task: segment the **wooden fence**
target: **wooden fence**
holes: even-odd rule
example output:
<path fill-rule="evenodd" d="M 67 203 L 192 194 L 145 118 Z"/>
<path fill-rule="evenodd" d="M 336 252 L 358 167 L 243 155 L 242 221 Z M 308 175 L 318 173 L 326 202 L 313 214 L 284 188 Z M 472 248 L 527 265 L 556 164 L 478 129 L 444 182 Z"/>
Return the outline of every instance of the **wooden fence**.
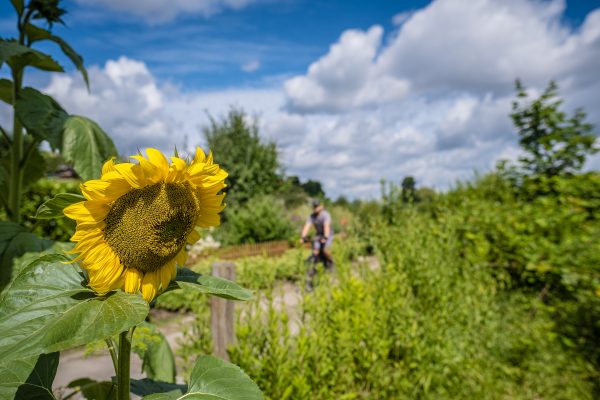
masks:
<path fill-rule="evenodd" d="M 235 328 L 234 319 L 235 321 L 235 302 L 214 296 L 211 299 L 211 330 L 213 341 L 213 355 L 229 361 L 229 357 L 226 349 L 236 343 Z M 218 276 L 235 282 L 236 275 L 235 270 L 235 264 L 232 262 L 215 262 L 212 267 L 212 272 L 214 276 Z"/>
<path fill-rule="evenodd" d="M 212 254 L 216 254 L 220 259 L 227 260 L 231 260 L 244 257 L 263 255 L 268 256 L 274 256 L 281 255 L 291 247 L 290 243 L 284 239 L 280 241 L 274 241 L 252 244 L 246 244 L 233 246 L 229 246 L 218 249 Z"/>

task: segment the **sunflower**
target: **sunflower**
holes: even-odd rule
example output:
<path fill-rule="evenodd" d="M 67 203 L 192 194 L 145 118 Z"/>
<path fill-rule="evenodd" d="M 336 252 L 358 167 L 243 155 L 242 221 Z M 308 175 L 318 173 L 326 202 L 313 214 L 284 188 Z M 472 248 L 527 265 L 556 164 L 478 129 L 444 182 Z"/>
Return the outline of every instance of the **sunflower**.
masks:
<path fill-rule="evenodd" d="M 131 156 L 137 163 L 115 163 L 111 159 L 103 165 L 101 179 L 87 181 L 81 184 L 81 190 L 86 200 L 69 206 L 64 210 L 65 215 L 77 222 L 76 231 L 70 241 L 77 242 L 72 253 L 79 253 L 77 259 L 89 274 L 89 286 L 100 295 L 119 288 L 129 293 L 141 292 L 145 300 L 149 302 L 165 289 L 177 274 L 177 265 L 183 266 L 186 259 L 186 244 L 194 244 L 200 237 L 195 227 L 209 227 L 219 225 L 224 195 L 219 193 L 225 186 L 226 172 L 213 162 L 212 154 L 207 155 L 198 147 L 191 165 L 179 157 L 171 157 L 170 164 L 161 152 L 149 147 L 146 151 L 147 158 L 140 155 Z"/>

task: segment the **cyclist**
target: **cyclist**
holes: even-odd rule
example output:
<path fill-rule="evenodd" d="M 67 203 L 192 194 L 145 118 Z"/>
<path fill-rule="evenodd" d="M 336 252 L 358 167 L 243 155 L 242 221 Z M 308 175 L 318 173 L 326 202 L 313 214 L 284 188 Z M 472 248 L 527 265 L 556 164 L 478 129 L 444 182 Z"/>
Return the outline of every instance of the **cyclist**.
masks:
<path fill-rule="evenodd" d="M 307 235 L 311 227 L 314 226 L 316 234 L 312 241 L 312 265 L 307 273 L 307 288 L 312 290 L 312 277 L 317 273 L 316 265 L 320 260 L 327 269 L 332 268 L 334 263 L 330 252 L 330 248 L 333 241 L 334 232 L 333 231 L 332 222 L 330 214 L 324 209 L 324 205 L 318 200 L 312 201 L 313 213 L 308 217 L 301 234 L 301 243 L 307 242 Z"/>

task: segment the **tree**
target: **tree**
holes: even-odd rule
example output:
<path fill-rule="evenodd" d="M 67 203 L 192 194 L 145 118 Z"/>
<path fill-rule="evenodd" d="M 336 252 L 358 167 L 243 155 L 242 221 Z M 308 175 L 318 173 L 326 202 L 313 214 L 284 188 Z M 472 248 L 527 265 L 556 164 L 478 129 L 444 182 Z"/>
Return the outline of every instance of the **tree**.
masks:
<path fill-rule="evenodd" d="M 415 200 L 416 182 L 413 176 L 406 176 L 402 181 L 401 185 L 402 189 L 402 198 L 403 202 L 410 202 Z"/>
<path fill-rule="evenodd" d="M 269 194 L 277 190 L 282 181 L 281 167 L 275 142 L 263 142 L 258 134 L 258 128 L 255 122 L 249 122 L 246 114 L 242 110 L 231 109 L 226 118 L 218 121 L 210 116 L 210 126 L 203 130 L 209 147 L 217 156 L 220 164 L 229 174 L 227 181 L 227 203 L 232 204 L 243 204 L 256 195 Z"/>
<path fill-rule="evenodd" d="M 586 115 L 581 109 L 577 109 L 571 117 L 559 109 L 563 102 L 558 96 L 558 86 L 552 81 L 542 95 L 533 101 L 528 101 L 528 94 L 518 79 L 516 83 L 517 100 L 513 102 L 511 117 L 520 137 L 520 144 L 527 154 L 519 159 L 525 171 L 532 175 L 550 177 L 559 175 L 570 174 L 582 168 L 585 162 L 586 157 L 599 150 L 594 146 L 596 138 L 591 124 L 584 122 Z"/>
<path fill-rule="evenodd" d="M 319 198 L 325 197 L 325 193 L 320 182 L 315 180 L 309 179 L 309 180 L 302 184 L 301 185 L 301 186 L 308 195 L 312 197 L 321 197 Z"/>

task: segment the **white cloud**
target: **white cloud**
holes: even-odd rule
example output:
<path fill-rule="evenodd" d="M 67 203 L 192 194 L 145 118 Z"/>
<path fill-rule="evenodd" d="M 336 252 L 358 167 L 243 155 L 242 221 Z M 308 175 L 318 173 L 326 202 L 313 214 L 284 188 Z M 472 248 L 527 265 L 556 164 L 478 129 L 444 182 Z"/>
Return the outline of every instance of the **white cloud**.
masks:
<path fill-rule="evenodd" d="M 538 93 L 553 79 L 559 81 L 566 108 L 583 107 L 588 111 L 590 121 L 600 127 L 600 82 L 597 77 L 600 66 L 600 9 L 589 13 L 581 27 L 573 29 L 562 22 L 564 1 L 482 0 L 436 0 L 425 8 L 394 16 L 398 28 L 384 40 L 381 27 L 375 26 L 366 31 L 346 30 L 327 53 L 310 65 L 306 74 L 290 78 L 284 85 L 287 112 L 302 116 L 308 133 L 303 145 L 311 149 L 291 155 L 292 163 L 318 175 L 335 174 L 326 188 L 335 192 L 367 195 L 357 187 L 369 188 L 368 182 L 383 177 L 399 182 L 404 175 L 413 174 L 421 184 L 445 188 L 459 178 L 468 178 L 475 170 L 484 171 L 493 167 L 499 158 L 515 159 L 518 152 L 518 138 L 512 127 L 509 115 L 514 94 L 514 80 L 518 78 Z M 328 171 L 319 160 L 332 160 L 335 172 Z M 363 168 L 372 171 L 367 179 L 357 171 Z M 599 156 L 590 159 L 590 166 L 599 165 Z M 338 157 L 339 152 L 350 157 Z"/>
<path fill-rule="evenodd" d="M 257 71 L 260 67 L 260 61 L 256 60 L 254 60 L 246 63 L 241 66 L 241 70 L 245 72 L 253 72 Z"/>
<path fill-rule="evenodd" d="M 285 89 L 288 99 L 288 106 L 291 110 L 303 112 L 322 111 L 338 111 L 353 107 L 373 106 L 382 103 L 400 99 L 408 92 L 408 83 L 404 80 L 380 74 L 373 64 L 382 40 L 383 30 L 380 26 L 374 26 L 365 32 L 358 30 L 348 30 L 343 33 L 338 43 L 332 45 L 328 53 L 310 66 L 306 75 L 295 77 L 285 82 Z"/>
<path fill-rule="evenodd" d="M 258 0 L 171 0 L 169 1 L 159 0 L 75 0 L 81 4 L 103 6 L 116 11 L 121 11 L 144 19 L 150 23 L 164 23 L 174 20 L 179 14 L 192 15 L 197 15 L 208 17 L 221 12 L 227 9 L 237 10 L 241 9 Z"/>
<path fill-rule="evenodd" d="M 102 69 L 96 66 L 89 68 L 92 93 L 88 93 L 80 77 L 76 74 L 54 75 L 44 91 L 56 98 L 68 112 L 87 116 L 97 121 L 112 137 L 121 153 L 129 154 L 147 146 L 157 147 L 166 151 L 172 151 L 174 145 L 181 149 L 187 139 L 189 147 L 202 142 L 201 128 L 208 123 L 208 114 L 218 117 L 225 114 L 232 106 L 242 108 L 250 114 L 261 117 L 276 112 L 283 102 L 283 96 L 280 91 L 271 89 L 225 90 L 214 92 L 183 92 L 180 88 L 168 85 L 160 85 L 144 63 L 121 56 L 118 60 L 108 61 Z"/>
<path fill-rule="evenodd" d="M 379 178 L 399 183 L 405 175 L 414 175 L 418 184 L 446 188 L 457 180 L 471 178 L 474 171 L 486 171 L 493 167 L 499 158 L 515 159 L 519 153 L 518 139 L 508 115 L 514 94 L 512 83 L 517 76 L 539 93 L 551 78 L 558 79 L 567 109 L 582 106 L 589 114 L 589 120 L 600 127 L 600 84 L 597 72 L 600 68 L 600 10 L 590 13 L 581 27 L 574 30 L 561 23 L 563 2 L 438 0 L 409 16 L 397 30 L 385 38 L 381 27 L 376 26 L 366 31 L 348 30 L 330 48 L 329 52 L 312 64 L 305 75 L 291 78 L 284 85 L 266 88 L 236 88 L 207 92 L 189 91 L 157 82 L 144 63 L 126 58 L 108 62 L 103 68 L 91 67 L 92 95 L 87 94 L 79 76 L 73 75 L 54 76 L 47 89 L 71 112 L 92 116 L 112 135 L 123 154 L 151 145 L 170 152 L 175 144 L 180 149 L 186 135 L 191 146 L 202 142 L 201 127 L 207 123 L 207 112 L 220 117 L 234 104 L 259 117 L 261 135 L 278 143 L 288 173 L 322 181 L 329 196 L 374 197 L 379 196 Z M 599 168 L 600 155 L 590 161 L 589 166 Z"/>

